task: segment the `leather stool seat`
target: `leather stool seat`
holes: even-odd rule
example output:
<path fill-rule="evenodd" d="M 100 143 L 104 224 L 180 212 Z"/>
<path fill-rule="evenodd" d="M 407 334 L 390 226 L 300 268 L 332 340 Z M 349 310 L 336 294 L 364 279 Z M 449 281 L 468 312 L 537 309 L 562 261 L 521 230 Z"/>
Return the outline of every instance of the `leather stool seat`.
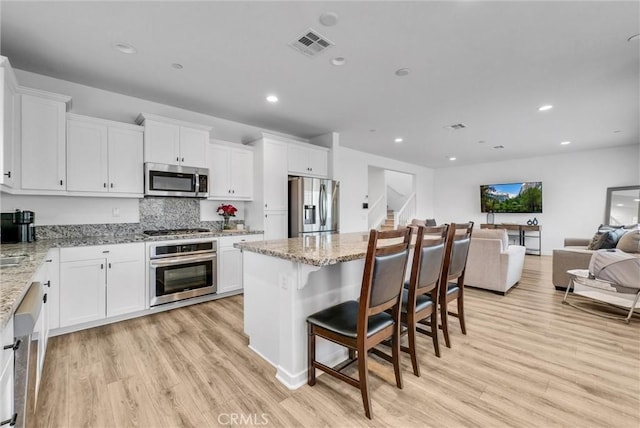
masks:
<path fill-rule="evenodd" d="M 353 338 L 357 338 L 357 320 L 359 303 L 356 301 L 347 301 L 310 315 L 307 319 L 308 322 L 324 329 L 332 331 L 344 336 Z M 384 312 L 368 317 L 367 337 L 369 337 L 389 326 L 393 324 L 393 317 L 389 314 Z"/>

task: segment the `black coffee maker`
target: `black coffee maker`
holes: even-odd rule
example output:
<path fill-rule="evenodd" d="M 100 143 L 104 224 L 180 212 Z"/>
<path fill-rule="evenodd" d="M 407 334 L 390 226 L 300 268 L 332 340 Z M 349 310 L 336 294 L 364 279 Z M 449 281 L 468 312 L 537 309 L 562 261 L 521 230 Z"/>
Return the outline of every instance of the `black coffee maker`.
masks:
<path fill-rule="evenodd" d="M 35 225 L 34 227 L 35 213 L 32 211 L 23 211 L 17 210 L 12 213 L 0 213 L 0 243 L 8 243 L 31 242 L 35 241 Z"/>

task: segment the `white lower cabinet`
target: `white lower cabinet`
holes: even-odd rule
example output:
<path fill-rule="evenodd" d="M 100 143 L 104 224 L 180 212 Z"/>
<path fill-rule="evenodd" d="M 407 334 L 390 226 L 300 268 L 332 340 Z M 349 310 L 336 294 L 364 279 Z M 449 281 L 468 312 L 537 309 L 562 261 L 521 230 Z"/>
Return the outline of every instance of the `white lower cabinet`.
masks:
<path fill-rule="evenodd" d="M 242 254 L 241 250 L 233 247 L 236 242 L 246 242 L 263 240 L 263 234 L 256 235 L 248 235 L 228 237 L 223 237 L 219 239 L 219 246 L 218 253 L 219 267 L 218 265 L 219 276 L 217 292 L 222 293 L 238 290 L 243 288 L 242 265 Z"/>
<path fill-rule="evenodd" d="M 145 309 L 145 252 L 143 243 L 125 244 L 60 249 L 60 328 L 102 319 L 106 317 L 129 313 Z"/>
<path fill-rule="evenodd" d="M 14 351 L 12 347 L 14 343 L 13 328 L 13 318 L 10 318 L 7 324 L 1 333 L 0 352 L 0 422 L 9 420 L 13 418 L 14 412 L 13 387 L 14 389 Z"/>
<path fill-rule="evenodd" d="M 265 216 L 264 225 L 264 240 L 270 240 L 287 239 L 288 235 L 288 215 L 287 211 L 266 211 L 264 215 Z"/>

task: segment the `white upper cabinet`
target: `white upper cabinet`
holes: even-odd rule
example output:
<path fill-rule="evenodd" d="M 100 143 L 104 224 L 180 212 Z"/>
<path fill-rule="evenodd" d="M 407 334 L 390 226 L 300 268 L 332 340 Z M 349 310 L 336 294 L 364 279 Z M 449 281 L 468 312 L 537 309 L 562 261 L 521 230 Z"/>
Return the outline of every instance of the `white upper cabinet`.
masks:
<path fill-rule="evenodd" d="M 323 148 L 315 147 L 308 145 L 289 143 L 288 152 L 288 170 L 289 174 L 296 175 L 320 177 L 328 177 L 328 150 Z"/>
<path fill-rule="evenodd" d="M 209 199 L 226 200 L 253 200 L 253 151 L 245 149 L 231 147 L 226 145 L 214 144 L 210 144 L 208 156 L 211 184 Z"/>
<path fill-rule="evenodd" d="M 67 124 L 67 191 L 72 192 L 85 192 L 112 193 L 120 195 L 127 194 L 141 196 L 143 192 L 143 127 L 69 114 Z"/>
<path fill-rule="evenodd" d="M 17 84 L 11 68 L 7 59 L 0 57 L 0 78 L 2 81 L 0 85 L 0 89 L 3 101 L 0 107 L 2 110 L 0 125 L 0 137 L 2 140 L 0 154 L 1 159 L 0 164 L 0 184 L 11 187 L 14 187 L 16 183 L 17 171 L 16 150 L 19 134 L 18 120 L 21 114 L 18 110 L 19 100 L 16 90 Z"/>
<path fill-rule="evenodd" d="M 66 103 L 71 99 L 51 93 L 52 97 L 42 96 L 36 91 L 27 90 L 30 93 L 22 93 L 21 98 L 21 158 L 22 162 L 21 175 L 21 188 L 28 189 L 54 191 L 66 191 L 66 157 L 65 124 Z"/>
<path fill-rule="evenodd" d="M 206 154 L 209 137 L 210 127 L 189 123 L 145 113 L 141 113 L 137 119 L 137 123 L 144 126 L 144 162 L 148 162 L 205 168 L 207 165 Z"/>
<path fill-rule="evenodd" d="M 263 184 L 264 194 L 264 210 L 278 211 L 281 210 L 286 211 L 288 208 L 288 199 L 287 188 L 288 176 L 284 161 L 287 157 L 287 145 L 279 142 L 265 139 L 263 150 L 263 176 L 261 180 Z"/>

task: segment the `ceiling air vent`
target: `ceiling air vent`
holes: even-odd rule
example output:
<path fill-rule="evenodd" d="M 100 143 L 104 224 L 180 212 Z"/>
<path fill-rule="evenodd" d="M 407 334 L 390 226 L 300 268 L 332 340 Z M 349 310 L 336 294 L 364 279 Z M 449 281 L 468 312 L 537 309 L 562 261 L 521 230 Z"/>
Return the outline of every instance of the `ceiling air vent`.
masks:
<path fill-rule="evenodd" d="M 310 28 L 301 35 L 288 44 L 308 57 L 315 57 L 326 49 L 334 45 L 335 44 L 314 30 Z"/>
<path fill-rule="evenodd" d="M 462 123 L 456 123 L 458 124 L 448 125 L 450 126 L 445 126 L 445 129 L 452 130 L 460 130 L 468 127 L 466 125 Z"/>

